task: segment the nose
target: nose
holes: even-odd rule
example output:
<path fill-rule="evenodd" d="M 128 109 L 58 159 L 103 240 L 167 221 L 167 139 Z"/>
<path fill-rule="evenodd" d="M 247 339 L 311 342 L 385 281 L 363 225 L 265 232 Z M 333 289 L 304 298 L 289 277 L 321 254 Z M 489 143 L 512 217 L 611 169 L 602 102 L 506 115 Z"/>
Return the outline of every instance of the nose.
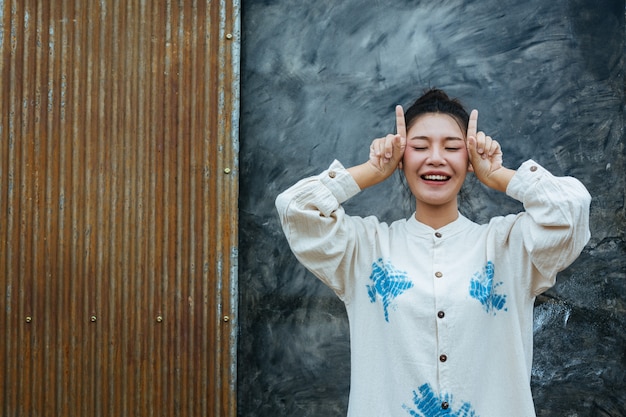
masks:
<path fill-rule="evenodd" d="M 436 147 L 433 147 L 430 152 L 428 156 L 427 161 L 430 165 L 432 165 L 436 166 L 445 164 L 445 158 L 444 158 L 442 150 Z"/>

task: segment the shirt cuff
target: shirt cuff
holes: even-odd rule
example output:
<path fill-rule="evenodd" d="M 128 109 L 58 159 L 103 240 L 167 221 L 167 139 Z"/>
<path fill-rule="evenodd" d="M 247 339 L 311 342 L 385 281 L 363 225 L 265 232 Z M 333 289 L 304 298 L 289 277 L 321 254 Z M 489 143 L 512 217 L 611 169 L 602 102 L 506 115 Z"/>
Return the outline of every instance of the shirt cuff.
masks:
<path fill-rule="evenodd" d="M 506 192 L 507 195 L 519 201 L 524 202 L 526 194 L 530 189 L 531 191 L 533 185 L 546 175 L 551 175 L 548 171 L 533 160 L 531 159 L 522 164 L 518 169 L 508 185 Z"/>
<path fill-rule="evenodd" d="M 360 188 L 352 176 L 338 160 L 334 160 L 328 169 L 321 173 L 318 177 L 321 182 L 335 197 L 340 204 L 346 201 L 360 192 Z"/>

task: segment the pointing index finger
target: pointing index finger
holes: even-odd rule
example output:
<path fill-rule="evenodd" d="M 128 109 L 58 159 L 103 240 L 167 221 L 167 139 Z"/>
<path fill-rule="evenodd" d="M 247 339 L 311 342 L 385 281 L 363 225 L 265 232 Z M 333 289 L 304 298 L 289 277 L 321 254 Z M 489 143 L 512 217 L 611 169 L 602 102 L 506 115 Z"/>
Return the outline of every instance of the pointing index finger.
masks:
<path fill-rule="evenodd" d="M 395 111 L 396 109 L 396 118 L 397 134 L 401 136 L 401 138 L 406 138 L 406 129 L 404 113 L 403 109 L 401 105 L 397 105 Z"/>
<path fill-rule="evenodd" d="M 475 109 L 471 111 L 468 124 L 467 133 L 467 138 L 472 137 L 476 138 L 477 133 L 477 129 L 478 111 Z"/>

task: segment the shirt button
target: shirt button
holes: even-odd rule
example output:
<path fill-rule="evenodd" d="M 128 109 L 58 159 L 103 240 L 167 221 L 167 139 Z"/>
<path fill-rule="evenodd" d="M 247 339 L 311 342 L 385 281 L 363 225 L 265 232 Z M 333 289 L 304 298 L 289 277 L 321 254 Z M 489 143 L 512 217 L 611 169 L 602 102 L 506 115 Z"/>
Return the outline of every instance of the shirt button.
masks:
<path fill-rule="evenodd" d="M 533 172 L 537 171 L 538 167 L 537 169 L 537 166 L 534 166 L 534 165 L 530 167 L 530 171 Z"/>
<path fill-rule="evenodd" d="M 442 236 L 443 235 L 439 232 L 436 232 L 435 235 L 437 238 L 441 238 Z"/>
<path fill-rule="evenodd" d="M 443 355 L 440 355 L 439 360 L 442 362 L 446 362 L 447 360 L 447 356 L 445 354 L 441 354 Z"/>
<path fill-rule="evenodd" d="M 447 410 L 449 407 L 449 403 L 444 401 L 443 403 L 442 401 L 441 407 L 442 409 Z"/>
<path fill-rule="evenodd" d="M 328 175 L 331 178 L 335 178 L 336 176 L 336 172 L 334 171 L 330 171 L 329 170 Z"/>
<path fill-rule="evenodd" d="M 443 276 L 443 274 L 442 273 L 438 271 L 438 272 L 435 273 L 435 276 L 438 278 L 442 278 Z"/>
<path fill-rule="evenodd" d="M 443 311 L 439 311 L 437 314 L 438 317 L 440 318 L 444 318 L 445 316 L 445 312 Z"/>

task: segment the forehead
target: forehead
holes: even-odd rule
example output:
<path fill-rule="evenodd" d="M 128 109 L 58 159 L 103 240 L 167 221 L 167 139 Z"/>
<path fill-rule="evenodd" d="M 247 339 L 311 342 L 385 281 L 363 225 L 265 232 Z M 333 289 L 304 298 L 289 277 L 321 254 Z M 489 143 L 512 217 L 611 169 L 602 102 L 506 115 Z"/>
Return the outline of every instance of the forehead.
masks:
<path fill-rule="evenodd" d="M 444 113 L 425 113 L 425 114 L 418 116 L 412 123 L 407 132 L 407 138 L 418 137 L 423 137 L 440 136 L 465 138 L 465 129 L 462 129 L 458 121 L 453 117 Z"/>

